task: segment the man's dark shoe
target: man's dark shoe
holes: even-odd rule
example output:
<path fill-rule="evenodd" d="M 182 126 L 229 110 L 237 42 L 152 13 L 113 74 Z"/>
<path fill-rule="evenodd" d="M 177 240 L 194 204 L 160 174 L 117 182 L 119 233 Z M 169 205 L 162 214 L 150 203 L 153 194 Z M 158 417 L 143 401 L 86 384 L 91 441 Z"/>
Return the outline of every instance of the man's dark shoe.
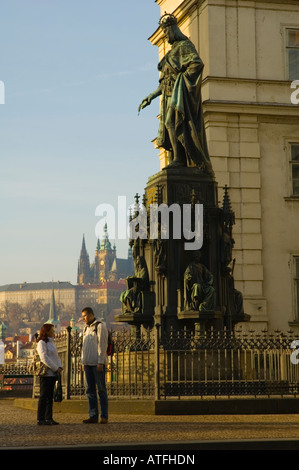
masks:
<path fill-rule="evenodd" d="M 83 420 L 84 425 L 85 424 L 98 423 L 98 419 L 96 418 L 89 418 L 85 420 Z"/>
<path fill-rule="evenodd" d="M 56 425 L 60 424 L 52 419 L 48 420 L 46 420 L 44 424 L 49 425 Z"/>

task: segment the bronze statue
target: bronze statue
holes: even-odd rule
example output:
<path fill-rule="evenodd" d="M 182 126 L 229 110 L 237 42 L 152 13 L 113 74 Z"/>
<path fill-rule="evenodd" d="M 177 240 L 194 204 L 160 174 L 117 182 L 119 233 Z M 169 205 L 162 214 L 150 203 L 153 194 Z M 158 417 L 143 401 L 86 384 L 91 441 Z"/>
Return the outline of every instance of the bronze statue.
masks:
<path fill-rule="evenodd" d="M 153 243 L 154 249 L 154 258 L 155 270 L 160 274 L 164 274 L 165 276 L 167 271 L 166 250 L 166 244 L 165 240 L 161 240 L 160 238 L 156 238 Z"/>
<path fill-rule="evenodd" d="M 193 44 L 180 30 L 174 15 L 165 13 L 159 20 L 167 41 L 172 45 L 171 49 L 163 58 L 157 66 L 160 73 L 158 89 L 146 97 L 139 106 L 139 111 L 149 105 L 153 99 L 161 95 L 160 122 L 157 140 L 157 145 L 168 151 L 169 166 L 198 166 L 205 172 L 212 175 L 213 172 L 208 152 L 204 125 L 201 96 L 201 90 L 202 74 L 204 65 Z"/>
<path fill-rule="evenodd" d="M 142 307 L 141 296 L 141 291 L 149 291 L 149 277 L 146 262 L 143 256 L 137 256 L 135 262 L 135 267 L 134 276 L 129 276 L 126 278 L 127 284 L 127 290 L 121 293 L 120 300 L 122 303 L 122 313 L 132 313 L 141 312 Z"/>
<path fill-rule="evenodd" d="M 213 286 L 213 276 L 204 265 L 200 263 L 201 256 L 200 252 L 196 252 L 194 256 L 194 261 L 189 264 L 184 274 L 184 298 L 185 304 L 184 306 L 185 310 L 196 310 L 198 311 L 213 310 L 215 305 L 215 290 Z"/>

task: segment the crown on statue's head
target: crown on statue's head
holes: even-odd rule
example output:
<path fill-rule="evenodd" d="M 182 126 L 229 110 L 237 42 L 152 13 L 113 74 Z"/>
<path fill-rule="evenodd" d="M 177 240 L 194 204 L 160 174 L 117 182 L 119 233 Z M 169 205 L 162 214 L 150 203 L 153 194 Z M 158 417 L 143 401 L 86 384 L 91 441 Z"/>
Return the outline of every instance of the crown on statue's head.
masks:
<path fill-rule="evenodd" d="M 177 25 L 177 21 L 176 17 L 172 14 L 165 12 L 164 15 L 161 16 L 159 23 L 159 24 L 163 29 L 163 27 L 167 27 L 173 25 Z"/>

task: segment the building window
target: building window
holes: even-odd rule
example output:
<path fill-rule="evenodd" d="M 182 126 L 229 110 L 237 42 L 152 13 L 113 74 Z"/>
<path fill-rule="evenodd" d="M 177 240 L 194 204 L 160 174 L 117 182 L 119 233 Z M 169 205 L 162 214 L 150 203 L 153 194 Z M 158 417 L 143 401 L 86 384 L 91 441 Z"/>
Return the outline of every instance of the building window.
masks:
<path fill-rule="evenodd" d="M 294 256 L 294 299 L 295 315 L 295 319 L 298 320 L 299 320 L 299 256 Z"/>
<path fill-rule="evenodd" d="M 299 143 L 295 143 L 297 144 L 291 144 L 291 168 L 292 188 L 292 196 L 299 196 Z"/>
<path fill-rule="evenodd" d="M 293 80 L 299 79 L 299 29 L 287 29 L 287 46 L 288 68 L 288 79 Z"/>

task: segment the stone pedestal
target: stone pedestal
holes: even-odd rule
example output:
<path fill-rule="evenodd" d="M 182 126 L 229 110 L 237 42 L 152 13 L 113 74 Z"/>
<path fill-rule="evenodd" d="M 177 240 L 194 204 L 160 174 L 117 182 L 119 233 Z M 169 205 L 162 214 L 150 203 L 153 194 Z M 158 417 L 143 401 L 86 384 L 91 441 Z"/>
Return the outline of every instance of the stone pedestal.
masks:
<path fill-rule="evenodd" d="M 117 317 L 117 321 L 125 321 L 137 327 L 139 331 L 141 327 L 151 328 L 154 323 L 161 325 L 162 335 L 172 328 L 180 329 L 213 328 L 219 330 L 224 328 L 233 329 L 235 322 L 247 320 L 242 308 L 242 294 L 235 291 L 233 283 L 232 252 L 233 243 L 232 230 L 234 215 L 230 207 L 228 192 L 226 189 L 222 207 L 218 207 L 218 193 L 216 180 L 197 167 L 173 167 L 169 166 L 149 178 L 143 198 L 142 203 L 146 210 L 147 224 L 147 238 L 137 238 L 131 241 L 134 259 L 141 256 L 145 261 L 147 267 L 149 282 L 148 292 L 142 293 L 143 303 L 138 312 L 127 312 Z M 213 307 L 204 306 L 203 298 L 198 301 L 199 305 L 195 307 L 187 303 L 185 274 L 187 269 L 194 261 L 194 255 L 200 251 L 200 263 L 212 280 L 201 290 L 213 292 Z M 185 230 L 188 223 L 192 232 L 195 228 L 195 213 L 200 207 L 203 212 L 203 218 L 199 228 L 203 233 L 200 246 L 196 245 L 193 240 L 189 240 Z M 152 228 L 151 208 L 154 204 L 160 209 L 164 205 L 163 216 L 159 215 L 156 235 L 152 237 L 151 226 Z M 135 217 L 139 214 L 141 202 L 137 196 Z M 190 219 L 186 220 L 184 211 L 186 207 Z M 165 234 L 165 224 L 169 231 Z"/>

